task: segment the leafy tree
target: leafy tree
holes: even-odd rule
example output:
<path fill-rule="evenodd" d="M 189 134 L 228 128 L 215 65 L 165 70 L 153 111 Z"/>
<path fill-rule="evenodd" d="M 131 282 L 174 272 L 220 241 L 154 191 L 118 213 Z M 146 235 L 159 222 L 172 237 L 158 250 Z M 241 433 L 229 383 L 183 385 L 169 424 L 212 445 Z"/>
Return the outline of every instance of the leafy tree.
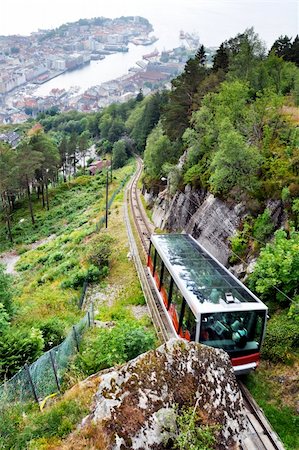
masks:
<path fill-rule="evenodd" d="M 128 156 L 126 150 L 126 145 L 124 141 L 122 140 L 118 140 L 120 141 L 115 142 L 113 146 L 113 167 L 116 169 L 124 166 L 127 160 Z"/>
<path fill-rule="evenodd" d="M 11 201 L 12 195 L 16 187 L 16 182 L 15 184 L 16 177 L 15 177 L 17 168 L 16 167 L 16 163 L 17 163 L 15 155 L 8 145 L 0 142 L 0 191 L 1 201 L 5 218 L 6 223 L 7 225 L 8 235 L 11 242 L 13 241 L 11 229 L 11 221 L 10 216 L 12 208 Z"/>
<path fill-rule="evenodd" d="M 78 148 L 81 158 L 82 156 L 83 162 L 83 170 L 85 174 L 85 159 L 87 151 L 90 145 L 90 135 L 89 131 L 85 131 L 81 133 L 81 134 L 78 138 Z"/>
<path fill-rule="evenodd" d="M 166 95 L 163 93 L 156 93 L 143 101 L 140 107 L 137 107 L 136 113 L 133 112 L 130 120 L 135 119 L 130 135 L 135 142 L 138 151 L 141 153 L 145 150 L 146 140 L 151 131 L 158 122 L 161 114 L 161 109 L 166 100 Z"/>
<path fill-rule="evenodd" d="M 175 163 L 180 155 L 177 154 L 177 150 L 175 146 L 171 144 L 170 140 L 164 133 L 162 129 L 161 124 L 152 131 L 147 140 L 146 148 L 144 154 L 145 175 L 151 180 L 160 181 L 160 179 L 165 173 L 163 166 L 166 162 L 171 163 Z"/>
<path fill-rule="evenodd" d="M 40 151 L 36 151 L 32 150 L 30 145 L 28 141 L 24 141 L 17 147 L 18 169 L 18 179 L 21 186 L 25 186 L 27 192 L 29 209 L 31 217 L 32 223 L 34 225 L 35 221 L 31 196 L 31 186 L 34 182 L 36 173 L 41 167 L 44 160 L 44 155 Z"/>
<path fill-rule="evenodd" d="M 230 59 L 229 68 L 230 76 L 234 78 L 238 78 L 242 80 L 249 80 L 253 71 L 255 70 L 257 63 L 263 59 L 265 55 L 265 46 L 254 31 L 253 27 L 245 30 L 245 32 L 237 35 L 236 37 L 231 39 L 226 42 L 226 46 L 229 52 L 229 61 Z"/>
<path fill-rule="evenodd" d="M 72 162 L 73 167 L 73 171 L 74 175 L 76 174 L 76 170 L 77 158 L 78 138 L 78 136 L 76 133 L 72 133 L 68 141 L 68 157 Z"/>
<path fill-rule="evenodd" d="M 299 239 L 299 233 L 292 231 L 289 237 L 286 232 L 282 230 L 278 230 L 275 234 L 274 241 L 266 245 L 262 250 L 255 266 L 254 271 L 249 278 L 249 286 L 253 289 L 265 300 L 273 301 L 289 306 L 290 301 L 284 294 L 291 298 L 297 293 L 299 273 L 299 255 L 298 251 Z"/>
<path fill-rule="evenodd" d="M 62 139 L 58 147 L 62 166 L 62 170 L 63 174 L 64 182 L 66 182 L 66 166 L 67 162 L 68 146 L 68 140 L 65 134 L 64 134 Z"/>
<path fill-rule="evenodd" d="M 44 191 L 44 186 L 46 189 L 46 201 L 47 209 L 49 209 L 48 188 L 49 181 L 54 179 L 57 173 L 57 169 L 60 160 L 59 153 L 57 146 L 53 140 L 41 129 L 38 129 L 36 132 L 32 133 L 29 142 L 29 144 L 33 152 L 37 152 L 42 154 L 43 158 L 41 161 L 40 167 L 36 169 L 36 177 L 41 184 L 42 188 L 42 194 Z M 43 205 L 44 203 L 44 195 L 43 197 Z"/>
<path fill-rule="evenodd" d="M 141 102 L 144 98 L 143 92 L 142 89 L 140 89 L 138 95 L 137 93 L 136 100 L 137 102 Z"/>
<path fill-rule="evenodd" d="M 113 143 L 121 139 L 121 138 L 125 133 L 125 126 L 123 121 L 119 118 L 115 118 L 112 122 L 111 126 L 108 133 L 108 140 L 112 143 Z"/>
<path fill-rule="evenodd" d="M 258 183 L 257 174 L 258 169 L 261 163 L 261 159 L 259 154 L 255 148 L 248 146 L 240 133 L 232 129 L 228 131 L 224 124 L 224 128 L 220 135 L 218 140 L 220 149 L 216 152 L 211 165 L 213 172 L 210 178 L 210 183 L 212 191 L 216 193 L 227 193 L 235 187 L 239 193 L 243 191 L 253 192 Z"/>

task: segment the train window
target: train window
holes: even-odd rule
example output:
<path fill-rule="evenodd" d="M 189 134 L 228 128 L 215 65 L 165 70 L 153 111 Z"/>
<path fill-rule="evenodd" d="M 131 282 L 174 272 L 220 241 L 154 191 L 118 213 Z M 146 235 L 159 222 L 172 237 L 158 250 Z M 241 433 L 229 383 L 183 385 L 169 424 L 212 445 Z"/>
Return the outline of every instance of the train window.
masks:
<path fill-rule="evenodd" d="M 163 276 L 162 285 L 165 291 L 166 297 L 168 298 L 170 290 L 170 287 L 171 277 L 167 268 L 164 266 Z"/>
<path fill-rule="evenodd" d="M 188 340 L 195 341 L 196 331 L 196 320 L 194 315 L 188 304 L 186 302 L 184 314 L 182 321 L 182 330 L 184 337 Z"/>
<path fill-rule="evenodd" d="M 260 347 L 263 334 L 263 329 L 265 318 L 265 311 L 245 311 L 241 312 L 230 312 L 203 314 L 202 316 L 200 336 L 200 341 L 210 346 L 222 348 L 230 353 L 235 353 L 241 350 L 251 350 L 258 351 Z"/>
<path fill-rule="evenodd" d="M 181 293 L 175 283 L 173 283 L 173 287 L 171 299 L 171 303 L 175 308 L 179 319 L 183 302 L 183 297 Z"/>
<path fill-rule="evenodd" d="M 155 255 L 155 251 L 156 251 L 154 246 L 151 242 L 150 245 L 149 254 L 148 263 L 149 267 L 153 275 L 154 265 Z"/>
<path fill-rule="evenodd" d="M 162 261 L 160 256 L 157 252 L 156 258 L 155 271 L 155 275 L 157 275 L 159 280 L 160 280 L 162 265 Z"/>

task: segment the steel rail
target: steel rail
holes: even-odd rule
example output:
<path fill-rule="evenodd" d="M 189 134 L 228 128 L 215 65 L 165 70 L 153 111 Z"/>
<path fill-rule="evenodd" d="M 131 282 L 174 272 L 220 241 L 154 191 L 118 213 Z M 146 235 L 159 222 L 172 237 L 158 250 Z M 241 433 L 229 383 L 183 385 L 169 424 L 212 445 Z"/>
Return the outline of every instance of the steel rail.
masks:
<path fill-rule="evenodd" d="M 130 248 L 131 256 L 134 262 L 140 282 L 155 329 L 159 338 L 163 342 L 167 342 L 168 339 L 174 336 L 168 322 L 159 300 L 156 294 L 155 289 L 150 280 L 150 276 L 147 268 L 142 262 L 135 239 L 130 219 L 129 210 L 130 207 L 136 229 L 141 240 L 144 239 L 143 243 L 146 245 L 145 232 L 140 219 L 143 215 L 139 209 L 140 205 L 137 201 L 133 201 L 132 192 L 136 192 L 138 180 L 142 171 L 142 166 L 141 162 L 137 160 L 138 168 L 134 176 L 129 183 L 126 192 L 126 200 L 124 204 L 124 214 L 127 230 Z M 150 238 L 150 231 L 147 227 L 147 237 Z M 142 246 L 146 253 L 146 247 Z"/>

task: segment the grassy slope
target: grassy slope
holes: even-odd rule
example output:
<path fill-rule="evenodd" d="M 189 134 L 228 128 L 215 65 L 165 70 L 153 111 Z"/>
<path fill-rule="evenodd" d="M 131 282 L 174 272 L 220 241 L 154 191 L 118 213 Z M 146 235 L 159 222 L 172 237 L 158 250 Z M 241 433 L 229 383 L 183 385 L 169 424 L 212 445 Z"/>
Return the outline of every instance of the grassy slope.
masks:
<path fill-rule="evenodd" d="M 19 209 L 15 215 L 14 220 L 15 225 L 14 230 L 21 227 L 16 241 L 28 243 L 55 233 L 55 238 L 33 250 L 25 250 L 30 247 L 21 243 L 21 247 L 15 246 L 23 253 L 16 267 L 20 274 L 14 281 L 14 301 L 18 308 L 15 323 L 24 325 L 33 326 L 36 320 L 43 319 L 53 316 L 63 319 L 66 323 L 73 323 L 80 314 L 77 305 L 81 289 L 63 288 L 63 282 L 74 276 L 79 272 L 87 269 L 86 252 L 88 248 L 87 241 L 89 236 L 94 234 L 96 223 L 104 214 L 105 204 L 104 192 L 105 188 L 105 176 L 89 177 L 76 178 L 72 182 L 56 187 L 51 193 L 51 208 L 49 212 L 41 209 L 40 205 L 36 202 L 34 206 L 37 217 L 37 225 L 33 227 L 28 217 L 26 205 Z M 113 183 L 109 188 L 111 196 L 127 173 L 131 171 L 133 167 L 127 167 L 116 172 Z M 18 225 L 20 217 L 26 218 L 22 224 Z"/>
<path fill-rule="evenodd" d="M 297 362 L 292 366 L 286 366 L 282 364 L 272 364 L 264 361 L 256 372 L 251 374 L 247 377 L 246 384 L 276 432 L 277 432 L 287 450 L 299 450 L 299 436 L 298 432 L 299 426 L 299 416 L 295 409 L 298 404 L 298 371 L 299 367 Z"/>
<path fill-rule="evenodd" d="M 61 398 L 57 398 L 40 413 L 36 405 L 30 404 L 21 407 L 17 406 L 9 408 L 0 418 L 0 448 L 7 449 L 48 449 L 59 448 L 62 438 L 70 433 L 88 412 L 90 406 L 92 395 L 96 391 L 97 378 L 93 378 L 83 389 L 81 385 L 76 385 Z M 86 213 L 90 219 L 85 224 L 81 225 L 80 230 L 73 230 L 70 234 L 62 232 L 58 238 L 36 250 L 27 252 L 21 258 L 19 266 L 30 264 L 30 268 L 21 272 L 24 277 L 18 282 L 19 292 L 18 300 L 21 309 L 17 321 L 24 321 L 29 324 L 34 324 L 34 317 L 39 317 L 40 313 L 51 314 L 59 314 L 70 321 L 75 317 L 78 312 L 73 304 L 67 300 L 72 294 L 76 296 L 77 292 L 67 291 L 65 298 L 61 299 L 61 291 L 59 284 L 65 275 L 60 275 L 52 281 L 46 282 L 47 290 L 44 285 L 36 286 L 36 280 L 42 276 L 48 276 L 50 271 L 59 271 L 60 260 L 51 268 L 44 267 L 38 260 L 41 256 L 56 254 L 59 250 L 64 255 L 64 259 L 84 259 L 84 245 L 88 240 L 83 232 L 89 230 L 94 219 L 102 215 L 102 207 L 97 202 L 89 205 Z M 128 257 L 129 247 L 123 217 L 123 192 L 116 197 L 111 209 L 107 231 L 103 229 L 100 233 L 109 233 L 114 239 L 110 271 L 106 280 L 96 287 L 96 293 L 109 292 L 113 294 L 100 296 L 100 300 L 94 302 L 97 313 L 96 319 L 104 320 L 112 320 L 117 324 L 133 320 L 148 329 L 153 330 L 148 317 L 134 318 L 134 307 L 144 305 L 144 299 L 137 275 L 132 261 Z M 96 339 L 99 332 L 99 328 L 93 328 L 86 336 L 82 345 L 82 353 Z M 69 372 L 66 382 L 66 387 L 72 385 L 85 375 L 74 369 Z M 128 172 L 132 168 L 126 168 L 117 175 L 118 179 L 123 178 L 124 172 Z M 84 236 L 77 241 L 75 236 L 80 236 Z M 46 296 L 41 300 L 41 292 Z M 32 295 L 34 300 L 29 301 Z M 49 295 L 53 296 L 49 301 Z"/>

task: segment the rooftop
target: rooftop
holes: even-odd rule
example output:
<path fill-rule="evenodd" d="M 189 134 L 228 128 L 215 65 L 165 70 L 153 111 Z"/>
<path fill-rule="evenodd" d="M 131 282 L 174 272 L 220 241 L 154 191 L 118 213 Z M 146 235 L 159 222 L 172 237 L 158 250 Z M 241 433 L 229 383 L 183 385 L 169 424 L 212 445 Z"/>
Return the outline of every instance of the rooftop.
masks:
<path fill-rule="evenodd" d="M 204 309 L 199 305 L 218 305 L 217 308 L 222 305 L 224 309 L 241 309 L 249 303 L 254 303 L 256 308 L 258 302 L 263 306 L 263 303 L 255 296 L 223 266 L 214 258 L 196 241 L 190 236 L 186 234 L 168 234 L 166 235 L 153 235 L 152 240 L 166 266 L 173 275 L 174 280 L 186 298 L 189 298 L 195 309 L 201 311 Z"/>

